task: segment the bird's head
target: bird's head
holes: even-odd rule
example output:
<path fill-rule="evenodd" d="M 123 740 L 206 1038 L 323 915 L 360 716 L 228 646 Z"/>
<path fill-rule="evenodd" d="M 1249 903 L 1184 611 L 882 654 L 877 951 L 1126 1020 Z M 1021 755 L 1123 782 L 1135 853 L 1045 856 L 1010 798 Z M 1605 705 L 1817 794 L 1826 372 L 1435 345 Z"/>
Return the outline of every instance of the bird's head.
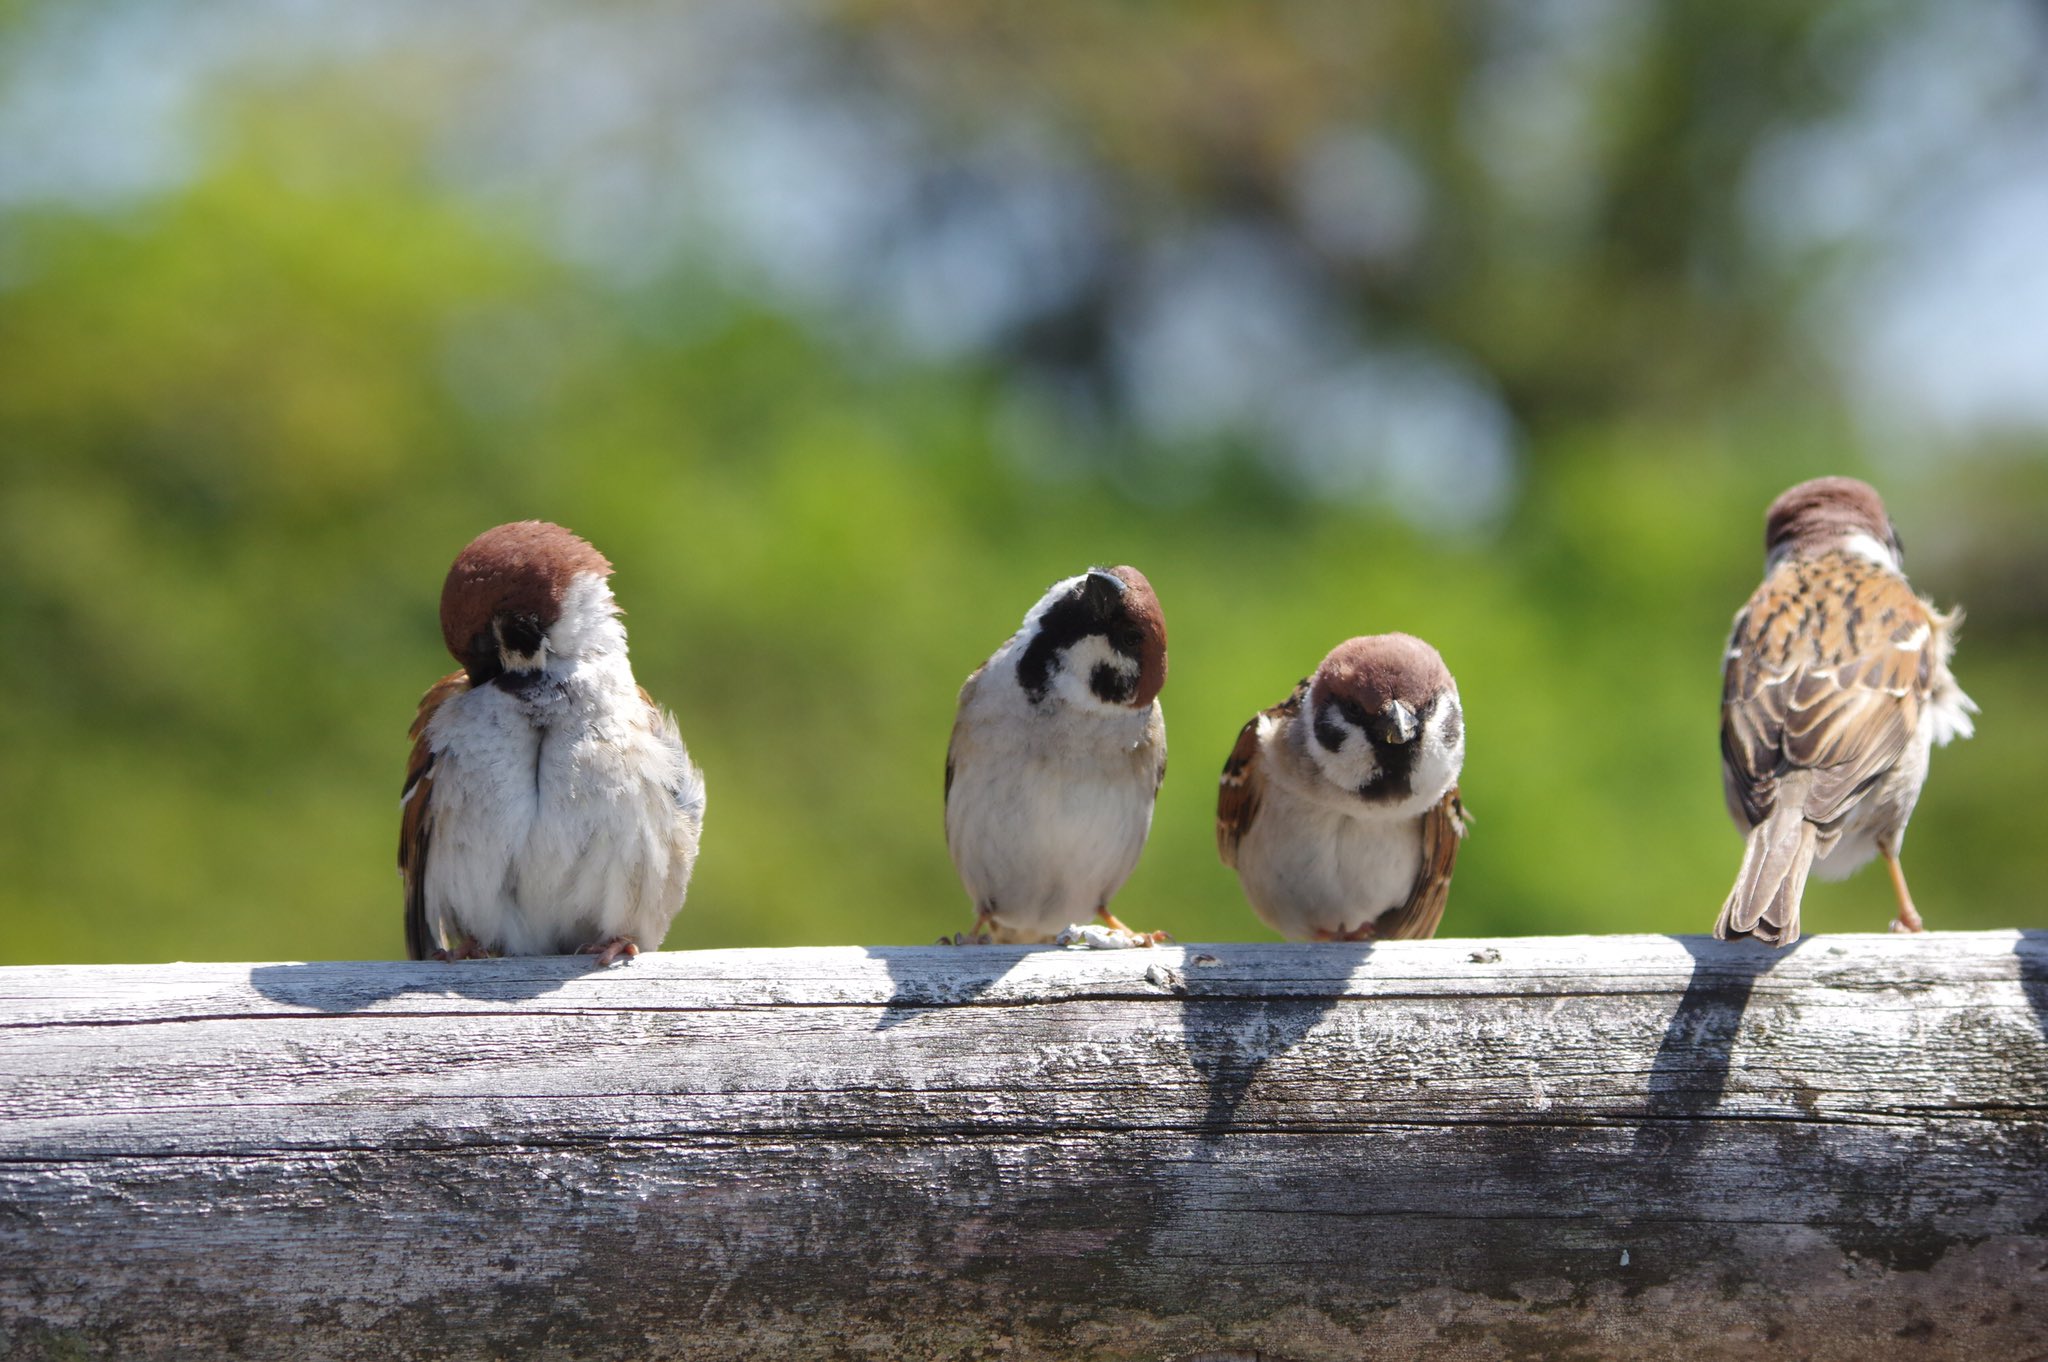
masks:
<path fill-rule="evenodd" d="M 1029 613 L 1019 634 L 1026 642 L 1016 664 L 1017 684 L 1035 706 L 1057 699 L 1086 710 L 1148 709 L 1161 691 L 1168 673 L 1166 632 L 1160 604 L 1145 576 L 1132 566 L 1093 569 L 1055 584 Z"/>
<path fill-rule="evenodd" d="M 1440 800 L 1457 781 L 1464 752 L 1464 718 L 1454 680 L 1435 648 L 1415 636 L 1395 633 L 1350 639 L 1333 650 L 1319 666 L 1309 687 L 1307 748 L 1321 773 L 1333 784 L 1374 806 L 1425 807 Z"/>
<path fill-rule="evenodd" d="M 444 583 L 440 614 L 445 644 L 476 686 L 503 678 L 503 684 L 516 684 L 547 671 L 551 664 L 571 664 L 592 652 L 624 643 L 617 608 L 606 580 L 613 567 L 591 544 L 561 526 L 537 520 L 500 525 L 479 535 L 457 557 Z"/>
<path fill-rule="evenodd" d="M 1861 480 L 1844 477 L 1823 477 L 1798 484 L 1784 492 L 1770 506 L 1766 518 L 1767 565 L 1773 567 L 1789 555 L 1807 557 L 1834 549 L 1846 549 L 1902 571 L 1902 544 L 1877 491 Z"/>

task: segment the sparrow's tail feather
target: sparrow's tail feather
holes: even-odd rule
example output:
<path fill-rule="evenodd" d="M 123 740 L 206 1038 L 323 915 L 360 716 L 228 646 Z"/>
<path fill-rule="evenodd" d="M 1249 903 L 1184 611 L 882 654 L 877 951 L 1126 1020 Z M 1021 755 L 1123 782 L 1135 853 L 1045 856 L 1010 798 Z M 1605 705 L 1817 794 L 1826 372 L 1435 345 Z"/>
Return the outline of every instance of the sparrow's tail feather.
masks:
<path fill-rule="evenodd" d="M 1781 803 L 1768 818 L 1749 832 L 1740 871 L 1715 923 L 1714 935 L 1722 940 L 1750 936 L 1773 946 L 1789 946 L 1800 937 L 1800 903 L 1816 849 L 1817 827 L 1803 816 L 1803 799 Z"/>

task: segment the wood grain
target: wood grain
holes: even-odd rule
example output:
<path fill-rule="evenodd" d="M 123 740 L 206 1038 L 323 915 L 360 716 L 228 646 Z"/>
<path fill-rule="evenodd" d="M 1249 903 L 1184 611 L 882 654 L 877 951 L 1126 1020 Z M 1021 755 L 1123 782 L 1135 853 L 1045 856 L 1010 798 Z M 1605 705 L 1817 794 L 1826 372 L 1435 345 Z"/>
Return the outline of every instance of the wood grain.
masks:
<path fill-rule="evenodd" d="M 1815 937 L 1786 952 L 1700 938 L 1610 937 L 1073 952 L 1019 948 L 866 948 L 649 954 L 610 972 L 573 960 L 0 969 L 0 1357 L 19 1358 L 1153 1359 L 1256 1352 L 1268 1358 L 2040 1358 L 2048 1355 L 2048 932 Z"/>

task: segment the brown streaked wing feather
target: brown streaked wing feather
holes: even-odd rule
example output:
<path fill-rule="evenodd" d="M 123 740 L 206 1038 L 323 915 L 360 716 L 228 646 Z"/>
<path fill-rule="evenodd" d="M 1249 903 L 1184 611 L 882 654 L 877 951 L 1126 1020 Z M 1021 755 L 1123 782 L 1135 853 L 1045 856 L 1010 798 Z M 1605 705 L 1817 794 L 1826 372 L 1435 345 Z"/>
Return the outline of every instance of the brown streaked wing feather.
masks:
<path fill-rule="evenodd" d="M 1260 717 L 1256 715 L 1242 727 L 1220 777 L 1216 819 L 1216 831 L 1220 858 L 1227 867 L 1236 868 L 1237 847 L 1255 819 L 1263 792 L 1263 778 L 1258 737 Z"/>
<path fill-rule="evenodd" d="M 1932 623 L 1931 613 L 1901 577 L 1847 554 L 1832 553 L 1815 560 L 1787 562 L 1766 581 L 1735 621 L 1724 669 L 1722 744 L 1727 790 L 1752 827 L 1765 820 L 1774 808 L 1780 777 L 1801 768 L 1817 773 L 1805 800 L 1804 816 L 1819 824 L 1831 823 L 1848 812 L 1860 794 L 1896 762 L 1916 730 L 1932 677 L 1931 636 L 1911 650 L 1896 646 Z"/>
<path fill-rule="evenodd" d="M 1725 778 L 1732 807 L 1738 803 L 1751 826 L 1767 818 L 1775 798 L 1779 760 L 1779 723 L 1774 711 L 1773 697 L 1764 687 L 1766 672 L 1761 659 L 1760 633 L 1778 618 L 1770 609 L 1768 580 L 1734 619 L 1725 659 L 1721 731 Z"/>
<path fill-rule="evenodd" d="M 1286 700 L 1255 715 L 1241 729 L 1219 779 L 1216 828 L 1220 859 L 1235 870 L 1238 847 L 1256 818 L 1263 797 L 1264 777 L 1259 735 L 1261 720 L 1268 719 L 1278 722 L 1296 715 L 1309 682 L 1304 679 Z"/>
<path fill-rule="evenodd" d="M 1795 765 L 1816 770 L 1816 779 L 1806 804 L 1806 817 L 1819 824 L 1830 824 L 1845 814 L 1868 787 L 1895 764 L 1917 730 L 1926 688 L 1908 685 L 1902 693 L 1888 684 L 1872 685 L 1866 682 L 1843 692 L 1847 699 L 1832 707 L 1824 724 L 1793 737 L 1788 723 L 1787 754 Z M 1902 672 L 1910 675 L 1917 662 L 1913 655 L 1891 648 L 1898 662 L 1884 658 L 1879 683 L 1894 682 Z"/>
<path fill-rule="evenodd" d="M 409 959 L 425 959 L 437 945 L 433 925 L 429 922 L 425 902 L 425 872 L 432 830 L 431 798 L 435 757 L 425 730 L 444 701 L 470 688 L 466 672 L 458 671 L 441 679 L 424 695 L 408 734 L 413 742 L 402 799 L 398 865 L 404 883 L 405 903 L 405 932 Z"/>
<path fill-rule="evenodd" d="M 948 804 L 956 770 L 956 754 L 960 738 L 962 721 L 970 695 L 979 682 L 986 668 L 985 662 L 967 676 L 960 689 L 955 721 L 949 736 L 944 773 L 944 802 Z"/>
<path fill-rule="evenodd" d="M 1469 820 L 1455 787 L 1422 817 L 1422 863 L 1408 903 L 1381 917 L 1374 925 L 1374 937 L 1381 940 L 1419 940 L 1434 937 L 1445 911 L 1455 860 Z"/>

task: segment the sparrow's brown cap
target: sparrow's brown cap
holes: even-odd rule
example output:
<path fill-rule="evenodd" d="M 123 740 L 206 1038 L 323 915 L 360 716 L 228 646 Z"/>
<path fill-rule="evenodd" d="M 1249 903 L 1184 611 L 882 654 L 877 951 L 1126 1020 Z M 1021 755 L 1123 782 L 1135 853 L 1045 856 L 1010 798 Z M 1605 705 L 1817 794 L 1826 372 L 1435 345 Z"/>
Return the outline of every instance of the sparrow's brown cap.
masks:
<path fill-rule="evenodd" d="M 1109 571 L 1127 587 L 1122 602 L 1124 614 L 1142 635 L 1138 655 L 1140 670 L 1137 690 L 1131 701 L 1132 708 L 1143 708 L 1152 704 L 1163 688 L 1167 674 L 1167 638 L 1162 609 L 1157 597 L 1144 574 L 1131 565 L 1119 565 Z"/>
<path fill-rule="evenodd" d="M 1824 477 L 1801 483 L 1781 494 L 1766 512 L 1766 554 L 1775 552 L 1781 545 L 1831 543 L 1849 535 L 1864 532 L 1881 543 L 1891 543 L 1894 534 L 1879 493 L 1867 483 L 1847 477 Z"/>
<path fill-rule="evenodd" d="M 610 574 L 613 565 L 591 544 L 561 526 L 541 521 L 524 521 L 497 526 L 476 537 L 456 558 L 445 580 L 439 612 L 446 646 L 455 659 L 468 667 L 481 649 L 495 657 L 490 631 L 492 617 L 500 611 L 533 615 L 544 629 L 557 621 L 563 596 L 573 579 L 582 573 Z"/>
<path fill-rule="evenodd" d="M 1352 638 L 1331 651 L 1316 671 L 1312 686 L 1312 703 L 1319 707 L 1328 700 L 1349 700 L 1371 714 L 1380 713 L 1389 701 L 1399 699 L 1414 710 L 1452 685 L 1451 675 L 1437 650 L 1421 639 L 1403 632 Z"/>

